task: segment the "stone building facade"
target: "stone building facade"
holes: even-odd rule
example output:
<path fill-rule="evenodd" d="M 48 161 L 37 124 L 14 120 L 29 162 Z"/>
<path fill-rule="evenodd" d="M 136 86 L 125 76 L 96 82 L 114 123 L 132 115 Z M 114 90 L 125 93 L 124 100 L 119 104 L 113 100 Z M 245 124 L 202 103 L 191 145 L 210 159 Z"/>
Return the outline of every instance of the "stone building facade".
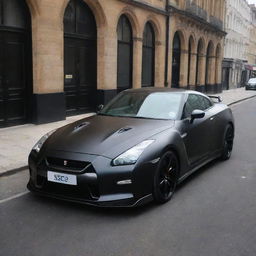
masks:
<path fill-rule="evenodd" d="M 246 69 L 246 63 L 250 62 L 249 52 L 251 40 L 252 26 L 251 12 L 252 12 L 251 6 L 248 4 L 247 0 L 227 0 L 227 4 L 226 8 L 227 12 L 225 23 L 225 29 L 227 33 L 225 40 L 224 54 L 223 69 L 222 76 L 223 74 L 223 85 L 224 89 L 229 89 L 244 86 L 248 77 L 248 73 Z"/>
<path fill-rule="evenodd" d="M 0 0 L 0 127 L 4 127 L 28 122 L 43 123 L 65 119 L 66 115 L 73 115 L 93 110 L 98 104 L 107 102 L 120 91 L 129 88 L 139 88 L 143 86 L 174 87 L 189 88 L 213 93 L 221 91 L 221 65 L 223 54 L 223 44 L 224 38 L 223 25 L 225 0 L 212 1 L 208 0 L 85 0 Z"/>
<path fill-rule="evenodd" d="M 248 65 L 246 66 L 249 72 L 249 77 L 256 77 L 256 6 L 254 5 L 250 5 L 251 9 L 251 18 L 250 37 L 248 54 Z"/>
<path fill-rule="evenodd" d="M 221 80 L 221 64 L 223 56 L 223 41 L 225 34 L 223 31 L 223 23 L 225 12 L 225 1 L 223 0 L 212 1 L 208 0 L 187 0 L 181 1 L 169 0 L 170 22 L 170 26 L 169 30 L 170 40 L 170 51 L 168 63 L 172 63 L 169 69 L 169 84 L 175 85 L 179 83 L 179 87 L 186 87 L 200 91 L 213 93 L 222 91 Z M 180 41 L 180 59 L 175 56 L 177 53 L 176 46 L 178 41 Z M 178 59 L 180 63 L 180 72 L 176 72 L 176 59 Z"/>

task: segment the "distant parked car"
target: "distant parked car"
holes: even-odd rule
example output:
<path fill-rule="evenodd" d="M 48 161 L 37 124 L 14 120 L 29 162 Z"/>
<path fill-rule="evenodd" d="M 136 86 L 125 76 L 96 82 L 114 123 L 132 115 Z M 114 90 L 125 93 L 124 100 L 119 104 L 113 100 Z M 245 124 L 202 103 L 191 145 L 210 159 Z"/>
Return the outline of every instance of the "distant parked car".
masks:
<path fill-rule="evenodd" d="M 256 78 L 253 78 L 249 79 L 249 80 L 246 85 L 245 89 L 248 90 L 256 90 Z"/>
<path fill-rule="evenodd" d="M 40 195 L 99 206 L 136 206 L 147 202 L 153 199 L 160 204 L 169 200 L 173 195 L 176 185 L 202 166 L 216 158 L 226 160 L 230 158 L 233 146 L 234 132 L 234 120 L 230 108 L 220 102 L 220 98 L 207 96 L 198 92 L 172 89 L 150 88 L 143 88 L 124 91 L 117 96 L 96 115 L 90 117 L 65 126 L 42 137 L 34 147 L 29 157 L 30 180 L 28 186 L 30 190 Z M 216 104 L 212 99 L 219 100 Z"/>

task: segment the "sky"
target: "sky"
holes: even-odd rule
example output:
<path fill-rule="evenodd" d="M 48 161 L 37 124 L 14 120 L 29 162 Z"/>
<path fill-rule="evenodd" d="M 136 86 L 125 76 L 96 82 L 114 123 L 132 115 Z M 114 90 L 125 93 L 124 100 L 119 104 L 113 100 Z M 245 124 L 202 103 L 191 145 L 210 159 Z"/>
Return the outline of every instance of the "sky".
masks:
<path fill-rule="evenodd" d="M 246 0 L 250 3 L 248 4 L 256 4 L 256 0 Z"/>

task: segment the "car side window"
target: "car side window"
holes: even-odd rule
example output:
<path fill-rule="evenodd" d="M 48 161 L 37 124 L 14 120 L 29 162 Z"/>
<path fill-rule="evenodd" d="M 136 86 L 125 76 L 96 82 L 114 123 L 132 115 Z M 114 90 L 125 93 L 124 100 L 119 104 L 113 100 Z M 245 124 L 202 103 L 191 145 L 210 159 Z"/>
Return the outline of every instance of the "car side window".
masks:
<path fill-rule="evenodd" d="M 190 94 L 185 104 L 183 114 L 183 118 L 187 118 L 191 116 L 191 114 L 195 109 L 202 110 L 204 111 L 212 106 L 212 103 L 206 98 L 200 95 L 192 94 Z"/>
<path fill-rule="evenodd" d="M 211 107 L 212 107 L 213 104 L 212 103 L 210 100 L 204 97 L 203 98 L 205 106 L 205 110 Z"/>

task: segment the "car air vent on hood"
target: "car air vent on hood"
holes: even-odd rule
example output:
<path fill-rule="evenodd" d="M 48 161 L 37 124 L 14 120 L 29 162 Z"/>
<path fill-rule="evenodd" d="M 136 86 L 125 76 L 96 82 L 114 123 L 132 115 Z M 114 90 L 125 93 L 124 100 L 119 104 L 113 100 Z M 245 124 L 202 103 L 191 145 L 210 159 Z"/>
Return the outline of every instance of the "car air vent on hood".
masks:
<path fill-rule="evenodd" d="M 89 122 L 84 122 L 80 124 L 75 127 L 74 130 L 81 129 L 79 128 L 85 127 L 89 125 Z"/>
<path fill-rule="evenodd" d="M 125 127 L 120 129 L 116 132 L 119 133 L 123 133 L 132 129 L 133 128 L 127 127 Z"/>

